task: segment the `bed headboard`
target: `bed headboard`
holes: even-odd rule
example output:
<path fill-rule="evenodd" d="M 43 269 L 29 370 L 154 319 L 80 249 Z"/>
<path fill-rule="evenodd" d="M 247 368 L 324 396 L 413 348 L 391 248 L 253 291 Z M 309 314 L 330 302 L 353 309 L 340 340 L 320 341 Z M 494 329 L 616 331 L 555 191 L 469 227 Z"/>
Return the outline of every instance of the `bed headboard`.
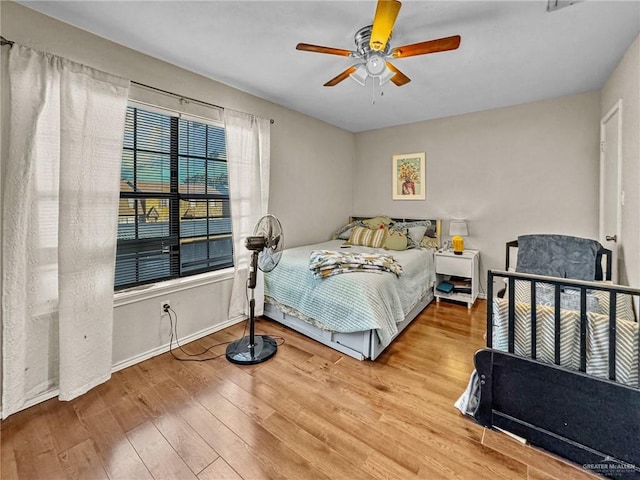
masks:
<path fill-rule="evenodd" d="M 441 245 L 441 219 L 408 218 L 400 217 L 388 217 L 395 223 L 429 222 L 430 223 L 425 234 L 425 238 L 428 238 L 432 247 L 438 249 Z M 381 215 L 360 215 L 356 216 L 351 216 L 348 223 L 358 220 L 364 220 L 378 216 L 383 216 Z"/>

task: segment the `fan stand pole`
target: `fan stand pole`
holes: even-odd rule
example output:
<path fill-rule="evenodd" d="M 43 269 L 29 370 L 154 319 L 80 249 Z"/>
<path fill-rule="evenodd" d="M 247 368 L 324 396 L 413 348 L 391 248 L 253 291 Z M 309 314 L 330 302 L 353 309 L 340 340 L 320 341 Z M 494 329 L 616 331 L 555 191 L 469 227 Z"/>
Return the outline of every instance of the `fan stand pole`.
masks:
<path fill-rule="evenodd" d="M 265 335 L 255 335 L 255 289 L 257 281 L 257 276 L 258 250 L 253 250 L 252 255 L 249 276 L 248 288 L 251 290 L 251 297 L 249 302 L 250 312 L 250 330 L 249 335 L 242 338 L 231 343 L 227 346 L 226 355 L 227 360 L 233 363 L 245 365 L 257 364 L 265 361 L 274 356 L 277 350 L 277 342 L 272 338 Z"/>
<path fill-rule="evenodd" d="M 251 290 L 251 297 L 249 302 L 250 312 L 250 320 L 249 349 L 253 350 L 255 346 L 255 297 L 254 299 L 255 294 L 254 287 L 251 287 L 250 292 Z"/>

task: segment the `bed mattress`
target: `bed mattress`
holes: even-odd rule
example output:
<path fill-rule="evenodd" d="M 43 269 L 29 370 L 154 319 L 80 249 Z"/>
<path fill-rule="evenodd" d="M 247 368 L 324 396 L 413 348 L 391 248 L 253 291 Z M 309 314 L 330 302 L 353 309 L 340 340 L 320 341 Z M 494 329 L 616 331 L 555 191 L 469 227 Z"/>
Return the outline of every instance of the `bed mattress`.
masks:
<path fill-rule="evenodd" d="M 348 250 L 340 248 L 344 241 L 334 240 L 321 243 L 288 249 L 283 252 L 280 262 L 274 270 L 265 274 L 265 291 L 266 301 L 299 313 L 299 317 L 325 330 L 344 333 L 375 330 L 383 344 L 388 344 L 398 331 L 398 325 L 433 285 L 435 279 L 432 250 L 416 249 L 400 251 L 392 251 L 352 245 Z M 402 266 L 403 274 L 399 276 L 391 273 L 351 272 L 320 279 L 315 277 L 309 266 L 309 257 L 313 250 L 325 250 L 374 253 L 382 253 L 393 256 Z"/>

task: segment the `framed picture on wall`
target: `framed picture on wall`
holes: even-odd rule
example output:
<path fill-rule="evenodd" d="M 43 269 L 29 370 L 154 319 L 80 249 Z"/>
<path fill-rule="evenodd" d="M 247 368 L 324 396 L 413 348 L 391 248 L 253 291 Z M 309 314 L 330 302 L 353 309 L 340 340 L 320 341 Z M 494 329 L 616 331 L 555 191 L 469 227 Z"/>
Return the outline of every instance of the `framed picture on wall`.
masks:
<path fill-rule="evenodd" d="M 426 196 L 426 179 L 425 152 L 419 153 L 401 154 L 393 155 L 392 160 L 392 200 L 424 200 Z"/>

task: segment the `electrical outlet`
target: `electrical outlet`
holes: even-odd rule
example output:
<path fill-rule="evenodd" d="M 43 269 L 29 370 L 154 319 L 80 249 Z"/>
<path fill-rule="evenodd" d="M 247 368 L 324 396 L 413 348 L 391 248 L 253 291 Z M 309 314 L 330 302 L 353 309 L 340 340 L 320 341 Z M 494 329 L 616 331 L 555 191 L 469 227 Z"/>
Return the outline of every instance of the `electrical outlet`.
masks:
<path fill-rule="evenodd" d="M 165 309 L 165 305 L 171 306 L 171 304 L 170 300 L 166 299 L 162 301 L 161 302 L 161 311 L 160 316 L 162 317 L 166 315 L 168 315 L 168 313 Z"/>

